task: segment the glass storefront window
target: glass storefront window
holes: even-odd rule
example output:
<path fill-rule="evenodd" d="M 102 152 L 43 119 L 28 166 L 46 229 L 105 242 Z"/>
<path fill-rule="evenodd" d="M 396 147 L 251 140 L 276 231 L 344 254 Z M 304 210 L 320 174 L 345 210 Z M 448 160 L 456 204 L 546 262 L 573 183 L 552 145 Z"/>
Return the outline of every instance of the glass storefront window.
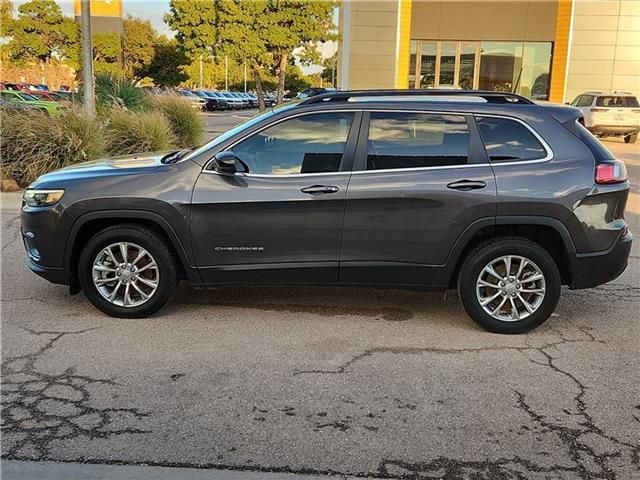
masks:
<path fill-rule="evenodd" d="M 481 52 L 479 88 L 482 90 L 488 90 L 506 92 L 512 92 L 521 74 L 522 66 L 522 43 L 510 42 L 481 42 Z"/>
<path fill-rule="evenodd" d="M 410 48 L 409 71 L 409 88 L 415 88 L 415 81 L 416 63 L 417 45 L 418 41 L 412 40 L 410 43 Z"/>
<path fill-rule="evenodd" d="M 534 99 L 548 99 L 552 45 L 550 42 L 438 41 L 420 40 L 411 40 L 409 81 L 411 88 L 447 88 L 478 89 L 508 92 L 515 92 Z"/>
<path fill-rule="evenodd" d="M 474 43 L 461 43 L 460 48 L 460 54 L 459 77 L 458 84 L 461 89 L 474 89 L 474 82 L 476 59 L 476 53 L 477 45 Z"/>
<path fill-rule="evenodd" d="M 454 81 L 456 61 L 456 43 L 452 42 L 441 42 L 439 69 L 439 86 L 447 86 L 454 87 Z"/>
<path fill-rule="evenodd" d="M 430 88 L 435 86 L 436 74 L 436 57 L 437 42 L 421 42 L 420 57 L 421 58 L 420 65 L 420 79 L 419 88 Z"/>
<path fill-rule="evenodd" d="M 549 68 L 551 60 L 551 43 L 545 42 L 525 42 L 523 49 L 523 68 L 521 77 L 518 88 L 518 93 L 524 96 L 540 100 L 547 100 L 549 96 Z"/>

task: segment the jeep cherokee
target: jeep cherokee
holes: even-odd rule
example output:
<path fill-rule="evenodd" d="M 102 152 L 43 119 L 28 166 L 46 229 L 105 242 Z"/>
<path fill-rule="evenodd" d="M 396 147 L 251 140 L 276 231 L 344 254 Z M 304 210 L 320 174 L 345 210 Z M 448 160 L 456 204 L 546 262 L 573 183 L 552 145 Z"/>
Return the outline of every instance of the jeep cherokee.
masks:
<path fill-rule="evenodd" d="M 170 301 L 180 278 L 202 287 L 243 284 L 299 284 L 449 289 L 457 287 L 463 307 L 472 319 L 490 331 L 505 333 L 525 332 L 543 323 L 555 309 L 563 284 L 575 289 L 593 287 L 615 279 L 626 267 L 633 237 L 623 216 L 629 188 L 624 162 L 615 159 L 579 122 L 580 110 L 567 106 L 539 105 L 513 94 L 491 91 L 347 91 L 315 96 L 258 115 L 199 148 L 165 154 L 100 160 L 71 167 L 41 176 L 23 193 L 22 228 L 29 269 L 52 282 L 70 286 L 72 294 L 82 290 L 91 303 L 108 315 L 133 318 L 151 315 Z"/>

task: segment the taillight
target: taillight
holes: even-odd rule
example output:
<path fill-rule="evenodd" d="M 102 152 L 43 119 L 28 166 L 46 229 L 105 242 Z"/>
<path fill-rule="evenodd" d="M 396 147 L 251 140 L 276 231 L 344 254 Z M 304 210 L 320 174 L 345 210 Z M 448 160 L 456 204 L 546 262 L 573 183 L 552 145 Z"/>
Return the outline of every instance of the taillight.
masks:
<path fill-rule="evenodd" d="M 622 183 L 627 180 L 627 171 L 624 162 L 617 160 L 611 160 L 606 162 L 597 164 L 595 174 L 595 180 L 597 184 L 613 184 Z"/>
<path fill-rule="evenodd" d="M 592 108 L 589 110 L 593 113 L 601 113 L 606 112 L 609 110 L 605 108 Z"/>

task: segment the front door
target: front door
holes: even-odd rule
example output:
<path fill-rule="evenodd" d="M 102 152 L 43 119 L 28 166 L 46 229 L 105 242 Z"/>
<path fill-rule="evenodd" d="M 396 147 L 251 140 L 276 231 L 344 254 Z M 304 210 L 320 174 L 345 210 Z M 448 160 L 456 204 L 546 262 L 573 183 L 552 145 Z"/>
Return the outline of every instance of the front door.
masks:
<path fill-rule="evenodd" d="M 438 114 L 415 112 L 372 111 L 364 115 L 359 149 L 348 192 L 340 275 L 340 282 L 354 284 L 439 285 L 445 277 L 445 268 L 453 246 L 467 228 L 473 224 L 491 226 L 495 221 L 497 196 L 495 179 L 479 139 L 473 118 L 463 114 Z"/>
<path fill-rule="evenodd" d="M 353 112 L 331 112 L 296 115 L 250 135 L 228 149 L 249 166 L 249 172 L 228 176 L 205 170 L 196 183 L 191 209 L 191 235 L 197 263 L 205 283 L 262 282 L 336 282 L 346 195 L 361 114 Z"/>

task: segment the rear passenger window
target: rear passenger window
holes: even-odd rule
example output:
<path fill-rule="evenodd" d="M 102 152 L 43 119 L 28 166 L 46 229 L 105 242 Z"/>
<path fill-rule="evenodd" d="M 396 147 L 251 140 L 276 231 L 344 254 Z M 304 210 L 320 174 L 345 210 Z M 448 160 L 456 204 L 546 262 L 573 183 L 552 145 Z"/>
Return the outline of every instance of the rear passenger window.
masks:
<path fill-rule="evenodd" d="M 398 169 L 459 165 L 468 163 L 469 131 L 465 117 L 458 115 L 440 115 L 417 113 L 372 112 L 370 116 L 367 155 L 367 170 Z"/>
<path fill-rule="evenodd" d="M 488 156 L 491 161 L 510 161 L 542 159 L 546 156 L 547 152 L 540 142 L 530 130 L 520 123 L 509 119 L 493 117 L 477 117 L 477 122 Z"/>

